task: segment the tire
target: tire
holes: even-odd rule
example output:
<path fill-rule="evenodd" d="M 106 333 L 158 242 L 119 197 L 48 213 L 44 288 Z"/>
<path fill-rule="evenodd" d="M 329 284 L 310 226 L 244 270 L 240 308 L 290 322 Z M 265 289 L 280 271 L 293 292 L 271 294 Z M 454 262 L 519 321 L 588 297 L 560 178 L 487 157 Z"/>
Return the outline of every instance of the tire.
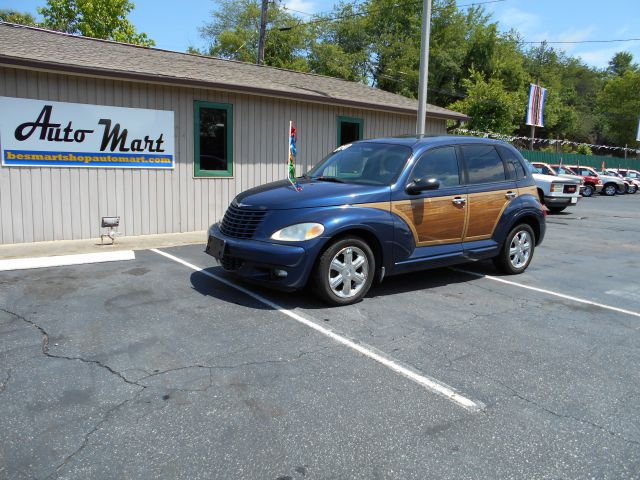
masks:
<path fill-rule="evenodd" d="M 626 193 L 630 194 L 634 194 L 637 192 L 638 188 L 635 184 L 629 184 L 627 188 Z"/>
<path fill-rule="evenodd" d="M 588 184 L 587 183 L 584 187 L 582 194 L 583 197 L 590 197 L 594 194 L 595 190 L 593 186 Z"/>
<path fill-rule="evenodd" d="M 512 229 L 506 237 L 501 250 L 498 256 L 493 258 L 494 265 L 502 272 L 510 275 L 519 274 L 525 271 L 532 260 L 535 248 L 535 235 L 531 227 L 526 224 L 519 224 Z"/>
<path fill-rule="evenodd" d="M 627 186 L 624 184 L 620 186 L 617 186 L 617 193 L 620 194 L 625 194 L 627 191 Z"/>
<path fill-rule="evenodd" d="M 610 184 L 605 184 L 602 190 L 602 194 L 608 196 L 613 196 L 617 193 L 617 189 L 616 184 L 612 183 L 608 183 Z"/>
<path fill-rule="evenodd" d="M 374 280 L 376 268 L 374 255 L 368 244 L 359 237 L 352 236 L 339 239 L 330 245 L 319 258 L 313 274 L 313 278 L 316 289 L 316 294 L 326 303 L 336 306 L 350 305 L 359 301 L 367 294 Z M 354 263 L 358 263 L 357 267 Z"/>
<path fill-rule="evenodd" d="M 566 208 L 566 206 L 561 207 L 551 206 L 547 206 L 547 207 L 551 213 L 559 213 L 565 210 Z"/>

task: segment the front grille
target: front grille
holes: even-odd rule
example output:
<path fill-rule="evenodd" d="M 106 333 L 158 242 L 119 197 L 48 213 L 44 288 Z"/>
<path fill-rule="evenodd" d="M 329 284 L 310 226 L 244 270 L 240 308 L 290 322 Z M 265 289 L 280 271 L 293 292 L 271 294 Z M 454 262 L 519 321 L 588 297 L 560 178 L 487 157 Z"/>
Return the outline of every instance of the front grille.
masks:
<path fill-rule="evenodd" d="M 230 205 L 226 212 L 220 225 L 220 229 L 223 234 L 234 238 L 247 239 L 252 238 L 257 228 L 265 216 L 266 211 L 260 210 L 255 210 L 240 208 L 236 206 Z"/>
<path fill-rule="evenodd" d="M 564 185 L 563 193 L 575 193 L 577 188 L 577 186 L 575 185 Z"/>

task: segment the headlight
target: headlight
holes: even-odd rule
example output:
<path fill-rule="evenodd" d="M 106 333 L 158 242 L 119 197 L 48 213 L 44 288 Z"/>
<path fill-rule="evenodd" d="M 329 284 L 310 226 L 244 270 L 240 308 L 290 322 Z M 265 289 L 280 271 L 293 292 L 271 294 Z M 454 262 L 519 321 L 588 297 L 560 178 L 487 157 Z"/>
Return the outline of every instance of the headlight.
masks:
<path fill-rule="evenodd" d="M 283 241 L 301 241 L 313 239 L 321 235 L 324 231 L 324 225 L 317 223 L 301 223 L 286 227 L 273 233 L 271 239 Z"/>

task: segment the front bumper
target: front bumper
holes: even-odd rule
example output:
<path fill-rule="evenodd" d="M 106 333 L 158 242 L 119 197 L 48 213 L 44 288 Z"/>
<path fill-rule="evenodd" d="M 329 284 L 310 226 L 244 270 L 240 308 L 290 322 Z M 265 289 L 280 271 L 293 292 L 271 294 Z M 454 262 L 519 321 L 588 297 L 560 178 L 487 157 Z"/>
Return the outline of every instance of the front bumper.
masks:
<path fill-rule="evenodd" d="M 578 196 L 544 196 L 545 205 L 550 206 L 558 206 L 556 207 L 575 205 L 578 201 Z"/>
<path fill-rule="evenodd" d="M 207 245 L 205 252 L 213 256 L 225 270 L 245 280 L 284 290 L 293 290 L 302 288 L 306 282 L 311 267 L 310 262 L 306 261 L 308 257 L 306 250 L 302 247 L 294 245 L 286 245 L 266 242 L 249 239 L 238 239 L 224 235 L 220 230 L 217 223 L 209 228 Z M 216 257 L 221 248 L 213 248 L 213 237 L 224 241 L 221 258 Z"/>

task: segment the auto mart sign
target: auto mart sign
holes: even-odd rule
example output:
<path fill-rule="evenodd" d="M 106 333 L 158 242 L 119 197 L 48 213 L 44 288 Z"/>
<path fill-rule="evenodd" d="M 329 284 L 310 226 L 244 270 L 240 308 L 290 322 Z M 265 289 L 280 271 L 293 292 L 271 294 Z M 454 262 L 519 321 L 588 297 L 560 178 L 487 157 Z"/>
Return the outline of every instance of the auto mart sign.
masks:
<path fill-rule="evenodd" d="M 0 144 L 3 166 L 38 167 L 89 167 L 172 169 L 174 166 L 174 111 L 167 111 L 36 100 L 8 97 L 0 97 Z"/>

